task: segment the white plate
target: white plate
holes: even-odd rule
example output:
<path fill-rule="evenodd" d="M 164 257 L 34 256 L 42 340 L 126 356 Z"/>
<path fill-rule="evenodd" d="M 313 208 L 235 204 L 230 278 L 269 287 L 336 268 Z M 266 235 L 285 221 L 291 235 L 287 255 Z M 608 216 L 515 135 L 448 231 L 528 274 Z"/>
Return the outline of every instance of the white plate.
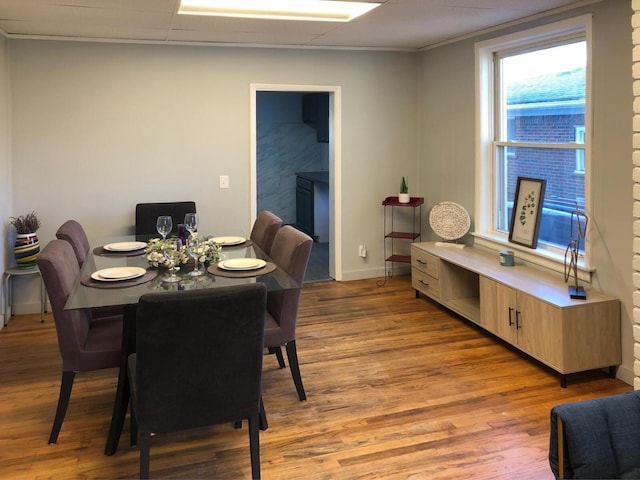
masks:
<path fill-rule="evenodd" d="M 261 259 L 249 258 L 236 258 L 222 261 L 218 263 L 218 267 L 225 270 L 253 270 L 261 268 L 265 266 L 266 262 Z"/>
<path fill-rule="evenodd" d="M 216 243 L 223 245 L 238 245 L 244 243 L 246 240 L 246 238 L 237 236 L 223 236 L 219 237 L 213 237 L 211 240 Z"/>
<path fill-rule="evenodd" d="M 91 274 L 92 279 L 100 281 L 116 281 L 127 280 L 139 277 L 145 274 L 146 270 L 140 267 L 114 267 L 97 271 Z"/>
<path fill-rule="evenodd" d="M 135 241 L 137 242 L 121 242 L 108 244 L 103 247 L 106 251 L 121 252 L 127 252 L 132 251 L 139 250 L 146 247 L 148 245 L 144 242 Z"/>

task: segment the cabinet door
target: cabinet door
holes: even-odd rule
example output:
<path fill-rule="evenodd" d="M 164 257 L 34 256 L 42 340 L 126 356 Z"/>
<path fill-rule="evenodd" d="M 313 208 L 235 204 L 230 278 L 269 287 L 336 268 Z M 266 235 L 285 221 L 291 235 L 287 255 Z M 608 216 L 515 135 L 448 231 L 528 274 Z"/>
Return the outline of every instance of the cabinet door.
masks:
<path fill-rule="evenodd" d="M 516 314 L 516 291 L 512 288 L 508 287 L 488 278 L 480 276 L 480 294 L 481 322 L 482 326 L 491 332 L 510 343 L 515 344 L 517 340 L 517 334 L 515 326 Z"/>
<path fill-rule="evenodd" d="M 562 342 L 563 320 L 561 310 L 523 292 L 518 292 L 517 297 L 518 321 L 518 345 L 521 349 L 544 363 L 557 369 L 562 369 Z"/>

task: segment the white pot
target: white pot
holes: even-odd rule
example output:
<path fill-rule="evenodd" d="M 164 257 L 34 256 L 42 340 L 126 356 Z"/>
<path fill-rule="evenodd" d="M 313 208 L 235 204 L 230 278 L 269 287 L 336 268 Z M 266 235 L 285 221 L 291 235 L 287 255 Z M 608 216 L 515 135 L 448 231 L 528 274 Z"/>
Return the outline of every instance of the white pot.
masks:
<path fill-rule="evenodd" d="M 409 203 L 410 201 L 410 194 L 408 193 L 399 193 L 398 198 L 399 203 Z"/>

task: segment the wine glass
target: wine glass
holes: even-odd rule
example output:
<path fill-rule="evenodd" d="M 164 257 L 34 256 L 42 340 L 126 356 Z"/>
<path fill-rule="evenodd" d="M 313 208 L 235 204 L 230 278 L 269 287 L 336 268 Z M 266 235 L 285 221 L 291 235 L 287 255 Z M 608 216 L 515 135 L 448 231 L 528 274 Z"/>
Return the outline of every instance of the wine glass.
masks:
<path fill-rule="evenodd" d="M 198 218 L 196 213 L 187 213 L 184 218 L 184 223 L 185 227 L 189 232 L 192 236 L 193 235 L 197 234 L 198 222 Z"/>
<path fill-rule="evenodd" d="M 197 237 L 197 233 L 193 232 L 192 236 L 187 240 L 187 251 L 192 258 L 194 259 L 195 263 L 194 269 L 187 274 L 192 277 L 204 275 L 204 271 L 199 269 L 199 257 L 201 253 L 201 247 L 200 249 L 201 242 L 199 238 Z"/>
<path fill-rule="evenodd" d="M 169 275 L 162 279 L 166 282 L 174 283 L 180 281 L 182 278 L 175 273 L 180 270 L 181 249 L 182 245 L 180 240 L 176 238 L 171 238 L 164 243 L 163 249 L 163 253 L 165 256 L 169 270 Z"/>
<path fill-rule="evenodd" d="M 158 216 L 156 226 L 158 232 L 162 237 L 164 243 L 167 235 L 171 232 L 173 225 L 171 216 Z"/>

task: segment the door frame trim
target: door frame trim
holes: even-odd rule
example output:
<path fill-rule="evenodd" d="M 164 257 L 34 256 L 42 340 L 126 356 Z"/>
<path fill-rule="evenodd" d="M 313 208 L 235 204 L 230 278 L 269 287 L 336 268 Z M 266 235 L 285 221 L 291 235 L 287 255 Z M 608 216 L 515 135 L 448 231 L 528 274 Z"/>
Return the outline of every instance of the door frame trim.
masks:
<path fill-rule="evenodd" d="M 341 168 L 342 134 L 341 119 L 341 87 L 325 85 L 275 84 L 250 83 L 250 164 L 249 168 L 250 178 L 250 225 L 254 223 L 257 213 L 257 92 L 261 91 L 296 92 L 329 92 L 329 238 L 329 275 L 337 281 L 342 281 L 342 256 L 341 227 L 342 223 Z"/>

